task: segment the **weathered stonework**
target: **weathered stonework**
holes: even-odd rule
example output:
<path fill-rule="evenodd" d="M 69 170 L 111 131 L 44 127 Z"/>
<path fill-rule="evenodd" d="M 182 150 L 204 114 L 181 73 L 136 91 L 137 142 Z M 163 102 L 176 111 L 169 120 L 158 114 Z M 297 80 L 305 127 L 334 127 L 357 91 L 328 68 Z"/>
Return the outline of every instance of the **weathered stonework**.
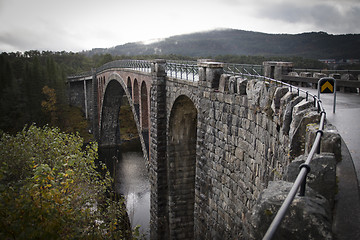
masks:
<path fill-rule="evenodd" d="M 148 109 L 149 127 L 148 163 L 151 186 L 151 239 L 248 239 L 252 236 L 254 209 L 258 209 L 259 198 L 270 182 L 284 179 L 287 167 L 293 159 L 305 153 L 309 147 L 306 142 L 313 137 L 310 133 L 306 135 L 308 125 L 319 122 L 319 114 L 313 110 L 313 102 L 308 102 L 287 89 L 261 80 L 223 74 L 222 64 L 207 60 L 198 62 L 199 81 L 193 82 L 167 77 L 165 70 L 165 61 L 157 60 L 152 63 L 150 75 L 129 70 L 113 69 L 128 84 L 122 83 L 125 93 L 131 100 L 135 117 L 142 120 L 137 122 L 140 133 L 147 125 L 142 124 L 146 119 L 142 118 L 145 110 L 140 109 Z M 92 79 L 98 80 L 94 90 L 94 110 L 101 113 L 103 101 L 102 95 L 112 75 L 105 71 Z M 140 89 L 146 83 L 148 101 L 141 100 Z M 95 122 L 101 123 L 101 119 L 93 114 Z M 149 104 L 148 108 L 140 105 Z"/>
<path fill-rule="evenodd" d="M 296 196 L 286 215 L 277 231 L 273 239 L 283 240 L 292 239 L 296 240 L 309 239 L 314 240 L 321 239 L 325 239 L 329 240 L 333 239 L 331 228 L 331 211 L 327 199 L 318 194 L 309 187 L 308 186 L 305 197 Z M 277 181 L 275 182 L 270 182 L 268 187 L 262 194 L 257 205 L 254 209 L 250 220 L 252 227 L 250 235 L 247 239 L 261 239 L 266 231 L 274 216 L 282 204 L 291 188 L 292 183 L 283 181 Z"/>

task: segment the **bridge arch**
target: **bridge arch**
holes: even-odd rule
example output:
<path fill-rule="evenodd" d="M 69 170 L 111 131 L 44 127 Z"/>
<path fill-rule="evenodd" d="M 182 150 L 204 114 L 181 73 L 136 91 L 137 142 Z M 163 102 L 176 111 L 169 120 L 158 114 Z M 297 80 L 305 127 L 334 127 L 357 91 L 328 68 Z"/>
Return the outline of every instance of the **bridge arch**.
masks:
<path fill-rule="evenodd" d="M 129 76 L 127 79 L 127 87 L 131 97 L 131 99 L 133 94 L 132 93 L 132 86 L 131 79 Z"/>
<path fill-rule="evenodd" d="M 169 234 L 171 239 L 176 239 L 180 238 L 189 239 L 194 239 L 194 225 L 195 191 L 196 150 L 198 112 L 193 101 L 188 97 L 184 95 L 180 95 L 175 101 L 172 107 L 169 118 L 167 159 L 168 177 L 168 208 Z"/>
<path fill-rule="evenodd" d="M 101 111 L 101 118 L 100 141 L 100 145 L 105 146 L 114 146 L 120 144 L 120 139 L 119 120 L 118 118 L 121 105 L 122 98 L 125 93 L 124 89 L 118 81 L 114 80 L 110 80 L 106 86 L 103 99 Z"/>
<path fill-rule="evenodd" d="M 124 102 L 126 98 L 130 105 L 132 109 L 133 114 L 138 130 L 142 145 L 146 148 L 147 138 L 144 143 L 144 134 L 141 134 L 141 128 L 139 118 L 138 105 L 137 103 L 137 108 L 131 99 L 131 95 L 128 86 L 123 79 L 118 73 L 111 73 L 107 78 L 103 78 L 105 84 L 103 88 L 104 92 L 102 102 L 100 109 L 100 136 L 99 138 L 101 146 L 113 146 L 117 145 L 121 143 L 120 134 L 119 117 L 120 107 Z M 144 151 L 144 156 L 147 160 L 148 153 Z M 128 77 L 127 83 L 132 80 Z"/>
<path fill-rule="evenodd" d="M 149 100 L 148 99 L 148 92 L 147 87 L 145 81 L 143 81 L 141 85 L 141 122 L 142 130 L 148 130 L 149 126 L 149 108 L 148 104 Z"/>
<path fill-rule="evenodd" d="M 133 84 L 133 96 L 134 104 L 139 104 L 139 84 L 137 79 L 135 77 Z"/>

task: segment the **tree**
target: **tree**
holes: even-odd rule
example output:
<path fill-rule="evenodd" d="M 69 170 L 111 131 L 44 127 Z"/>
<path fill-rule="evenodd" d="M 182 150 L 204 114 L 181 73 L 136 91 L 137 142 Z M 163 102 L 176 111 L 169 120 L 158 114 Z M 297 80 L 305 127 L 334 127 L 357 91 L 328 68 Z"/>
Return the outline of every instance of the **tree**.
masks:
<path fill-rule="evenodd" d="M 107 171 L 97 171 L 101 169 L 106 170 L 105 166 L 101 164 L 96 165 L 95 160 L 97 156 L 97 143 L 91 143 L 83 150 L 83 141 L 78 135 L 61 133 L 59 129 L 46 127 L 40 128 L 33 125 L 13 136 L 2 133 L 0 144 L 0 239 L 122 239 L 131 235 L 127 231 L 128 223 L 125 210 L 122 201 L 116 201 L 115 195 L 110 190 L 112 186 L 112 181 Z"/>
<path fill-rule="evenodd" d="M 46 95 L 46 100 L 43 100 L 41 103 L 42 108 L 45 113 L 50 114 L 50 122 L 52 126 L 55 126 L 57 122 L 56 101 L 56 94 L 54 89 L 47 87 L 49 86 L 44 86 L 42 90 L 43 94 Z"/>

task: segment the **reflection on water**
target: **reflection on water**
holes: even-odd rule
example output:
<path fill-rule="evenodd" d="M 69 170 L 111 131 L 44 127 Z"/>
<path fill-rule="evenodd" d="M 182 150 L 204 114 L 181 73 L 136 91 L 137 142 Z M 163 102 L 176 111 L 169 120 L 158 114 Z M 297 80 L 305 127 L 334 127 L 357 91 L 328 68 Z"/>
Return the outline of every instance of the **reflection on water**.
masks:
<path fill-rule="evenodd" d="M 126 201 L 127 211 L 133 228 L 138 225 L 141 225 L 141 233 L 143 233 L 148 237 L 150 228 L 149 224 L 150 220 L 150 186 L 147 171 L 146 169 L 142 152 L 126 152 L 122 153 L 122 157 L 118 164 L 117 168 L 116 187 L 116 191 L 120 193 L 125 196 Z"/>
<path fill-rule="evenodd" d="M 150 185 L 144 159 L 141 150 L 136 150 L 132 149 L 129 151 L 122 149 L 122 154 L 119 149 L 113 148 L 99 148 L 99 158 L 107 165 L 109 170 L 115 177 L 115 191 L 125 197 L 127 210 L 132 227 L 133 228 L 138 225 L 141 225 L 139 232 L 149 238 L 150 234 Z M 116 162 L 116 164 L 112 163 Z"/>

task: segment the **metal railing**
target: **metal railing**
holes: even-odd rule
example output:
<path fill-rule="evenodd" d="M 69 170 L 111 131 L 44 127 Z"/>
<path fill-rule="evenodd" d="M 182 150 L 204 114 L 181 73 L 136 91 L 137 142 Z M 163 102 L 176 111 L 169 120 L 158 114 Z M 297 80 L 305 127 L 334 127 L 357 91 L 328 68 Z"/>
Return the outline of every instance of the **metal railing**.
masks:
<path fill-rule="evenodd" d="M 193 82 L 199 80 L 199 76 L 197 62 L 195 61 L 176 61 L 170 60 L 172 61 L 166 61 L 165 67 L 165 71 L 166 71 L 168 77 L 171 77 L 186 80 L 193 81 Z"/>
<path fill-rule="evenodd" d="M 240 64 L 227 63 L 224 66 L 224 72 L 230 74 L 236 75 L 239 74 L 243 74 L 254 75 L 259 76 L 264 75 L 263 70 L 263 66 L 261 65 Z"/>
<path fill-rule="evenodd" d="M 300 165 L 300 171 L 291 189 L 272 222 L 262 240 L 268 240 L 272 239 L 277 230 L 281 223 L 296 194 L 300 188 L 299 196 L 305 196 L 306 178 L 307 175 L 310 171 L 310 167 L 309 165 L 314 156 L 315 153 L 320 153 L 321 138 L 323 134 L 324 126 L 325 125 L 326 113 L 321 100 L 317 96 L 310 93 L 309 92 L 295 86 L 267 77 L 261 76 L 256 71 L 256 74 L 244 73 L 241 71 L 235 71 L 227 69 L 223 69 L 225 73 L 260 79 L 270 82 L 275 83 L 276 85 L 288 87 L 291 92 L 296 91 L 298 95 L 303 94 L 305 95 L 305 98 L 308 102 L 309 97 L 313 98 L 314 106 L 317 107 L 317 110 L 320 115 L 320 119 L 319 128 L 316 134 L 314 142 L 305 162 Z M 251 71 L 246 70 L 247 73 Z"/>
<path fill-rule="evenodd" d="M 92 76 L 92 71 L 89 71 L 81 73 L 68 76 L 67 79 L 70 80 L 80 78 L 91 76 Z"/>
<path fill-rule="evenodd" d="M 115 68 L 127 68 L 129 69 L 136 70 L 144 72 L 151 72 L 151 61 L 143 60 L 118 60 L 110 62 L 109 62 L 96 69 L 96 72 L 100 72 L 108 69 Z"/>

